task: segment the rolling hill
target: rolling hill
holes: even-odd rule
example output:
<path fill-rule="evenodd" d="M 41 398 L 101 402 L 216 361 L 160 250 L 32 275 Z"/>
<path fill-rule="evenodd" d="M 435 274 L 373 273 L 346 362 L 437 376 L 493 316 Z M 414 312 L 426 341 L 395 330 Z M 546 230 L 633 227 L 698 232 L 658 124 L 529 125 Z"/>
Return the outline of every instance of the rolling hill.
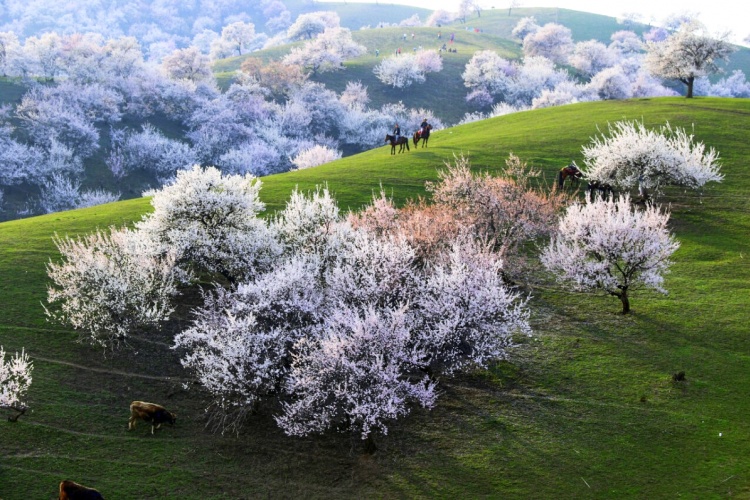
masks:
<path fill-rule="evenodd" d="M 56 257 L 52 234 L 73 235 L 135 220 L 150 209 L 146 198 L 0 224 L 1 344 L 10 352 L 25 348 L 35 362 L 34 381 L 28 398 L 32 411 L 13 424 L 0 421 L 0 499 L 54 498 L 58 481 L 68 478 L 96 487 L 108 498 L 390 497 L 539 498 L 623 497 L 649 498 L 749 496 L 750 402 L 746 396 L 750 363 L 746 316 L 750 277 L 747 236 L 750 226 L 747 128 L 750 124 L 750 100 L 670 98 L 586 103 L 520 113 L 435 132 L 428 147 L 393 157 L 385 146 L 310 170 L 265 177 L 261 194 L 270 212 L 281 207 L 295 185 L 305 190 L 327 182 L 343 208 L 359 209 L 381 183 L 399 202 L 424 193 L 424 181 L 435 179 L 438 168 L 458 154 L 468 154 L 475 169 L 497 170 L 510 151 L 544 171 L 548 179 L 572 158 L 580 161 L 580 147 L 611 121 L 636 118 L 651 127 L 665 123 L 689 129 L 699 141 L 720 151 L 725 181 L 699 195 L 671 189 L 663 199 L 672 209 L 671 228 L 681 245 L 666 284 L 669 295 L 638 294 L 632 298 L 633 315 L 621 317 L 616 299 L 571 293 L 544 282 L 522 289 L 531 295 L 533 338 L 522 342 L 510 360 L 442 382 L 443 395 L 433 411 L 416 410 L 378 439 L 379 452 L 362 456 L 358 440 L 335 432 L 303 439 L 285 437 L 272 422 L 273 407 L 261 407 L 239 437 L 215 435 L 204 429 L 204 399 L 197 388 L 185 389 L 186 377 L 169 345 L 171 336 L 186 323 L 195 295 L 187 293 L 177 319 L 158 332 L 143 333 L 132 340 L 132 349 L 110 354 L 76 343 L 76 332 L 44 322 L 45 263 Z M 178 413 L 177 425 L 151 435 L 147 425 L 127 433 L 128 403 L 135 399 L 158 401 Z M 686 371 L 685 382 L 673 382 L 672 373 Z"/>
<path fill-rule="evenodd" d="M 345 70 L 313 76 L 312 80 L 322 82 L 330 89 L 341 92 L 349 81 L 358 81 L 367 86 L 372 108 L 391 102 L 403 101 L 408 107 L 430 109 L 448 124 L 458 123 L 465 113 L 475 111 L 463 101 L 467 91 L 461 75 L 475 51 L 494 50 L 503 58 L 516 59 L 522 56 L 520 41 L 512 37 L 512 30 L 523 17 L 534 17 L 540 26 L 554 21 L 571 29 L 574 43 L 593 39 L 609 45 L 613 33 L 626 29 L 641 35 L 652 27 L 636 23 L 626 26 L 618 23 L 616 18 L 572 10 L 552 8 L 514 8 L 509 15 L 507 9 L 491 9 L 483 11 L 481 17 L 473 16 L 467 17 L 466 23 L 457 22 L 440 28 L 407 28 L 391 27 L 360 30 L 361 25 L 341 14 L 342 25 L 351 29 L 354 40 L 368 48 L 366 55 L 346 63 Z M 458 53 L 443 53 L 444 68 L 441 72 L 428 74 L 424 84 L 398 89 L 383 84 L 371 72 L 381 59 L 401 47 L 404 52 L 420 46 L 429 49 L 438 49 L 450 32 L 456 33 L 455 47 Z M 215 62 L 214 69 L 221 86 L 227 87 L 231 81 L 233 72 L 238 69 L 245 58 L 256 57 L 266 60 L 279 59 L 290 50 L 290 46 L 281 46 Z M 737 69 L 750 76 L 750 48 L 739 47 L 726 64 L 721 65 L 726 75 Z M 367 4 L 361 7 L 364 18 L 377 19 L 392 6 Z M 337 11 L 344 4 L 326 3 L 327 8 Z M 440 42 L 437 35 L 442 31 L 444 36 Z M 676 85 L 675 90 L 684 92 L 684 88 Z M 405 32 L 409 35 L 405 43 L 402 38 Z M 380 50 L 380 58 L 375 56 L 375 49 Z"/>

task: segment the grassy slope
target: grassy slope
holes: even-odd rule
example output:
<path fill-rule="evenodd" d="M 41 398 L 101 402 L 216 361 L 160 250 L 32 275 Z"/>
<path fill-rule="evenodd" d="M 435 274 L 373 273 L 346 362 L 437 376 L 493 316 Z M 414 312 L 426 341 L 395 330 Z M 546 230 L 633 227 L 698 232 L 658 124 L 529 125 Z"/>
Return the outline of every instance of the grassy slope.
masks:
<path fill-rule="evenodd" d="M 265 178 L 262 194 L 271 209 L 278 208 L 294 185 L 306 189 L 327 180 L 344 207 L 360 207 L 380 182 L 400 201 L 423 192 L 422 186 L 453 153 L 469 153 L 476 168 L 496 169 L 510 150 L 551 175 L 571 158 L 579 159 L 580 146 L 609 121 L 627 118 L 694 128 L 695 138 L 721 151 L 726 180 L 699 198 L 678 192 L 668 193 L 673 211 L 672 227 L 681 243 L 668 283 L 669 296 L 635 295 L 632 316 L 620 317 L 616 299 L 573 294 L 545 286 L 531 290 L 535 339 L 525 340 L 511 361 L 443 383 L 444 394 L 433 411 L 416 411 L 379 440 L 380 451 L 372 457 L 361 457 L 357 441 L 336 433 L 304 439 L 285 438 L 273 424 L 271 407 L 252 418 L 239 438 L 204 432 L 201 392 L 182 390 L 176 355 L 168 350 L 170 328 L 132 340 L 135 351 L 104 357 L 99 351 L 74 343 L 75 333 L 44 322 L 41 305 L 45 295 L 44 263 L 55 256 L 52 233 L 75 234 L 136 218 L 150 207 L 144 199 L 0 224 L 0 278 L 3 313 L 0 317 L 0 343 L 11 351 L 25 347 L 35 361 L 34 383 L 29 397 L 33 412 L 14 424 L 0 422 L 0 497 L 6 499 L 53 498 L 58 480 L 70 478 L 97 486 L 109 498 L 142 498 L 355 497 L 372 496 L 558 498 L 590 497 L 702 498 L 750 494 L 748 400 L 745 393 L 750 365 L 750 346 L 745 325 L 750 277 L 747 236 L 750 229 L 748 157 L 750 150 L 744 131 L 750 124 L 750 100 L 662 99 L 582 104 L 512 115 L 435 133 L 428 149 L 392 157 L 384 147 L 319 168 Z M 161 402 L 178 412 L 178 425 L 151 436 L 145 425 L 130 433 L 125 431 L 129 402 L 135 398 Z M 670 375 L 686 370 L 688 382 L 673 385 Z"/>

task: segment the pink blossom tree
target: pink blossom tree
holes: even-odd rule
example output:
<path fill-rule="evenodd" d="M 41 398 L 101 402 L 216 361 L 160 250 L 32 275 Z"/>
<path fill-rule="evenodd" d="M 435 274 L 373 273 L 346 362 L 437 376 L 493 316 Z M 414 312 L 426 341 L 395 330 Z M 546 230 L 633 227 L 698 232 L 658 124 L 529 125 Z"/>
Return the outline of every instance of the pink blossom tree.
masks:
<path fill-rule="evenodd" d="M 324 295 L 316 278 L 319 272 L 319 262 L 315 256 L 292 256 L 270 271 L 249 282 L 240 284 L 234 291 L 218 287 L 214 293 L 206 295 L 204 305 L 195 311 L 196 318 L 190 327 L 175 337 L 174 348 L 186 352 L 180 361 L 184 367 L 194 373 L 202 386 L 211 394 L 212 402 L 209 408 L 211 423 L 220 431 L 239 431 L 248 412 L 252 412 L 263 399 L 282 389 L 282 384 L 288 372 L 292 346 L 301 339 L 315 335 L 325 313 Z"/>
<path fill-rule="evenodd" d="M 379 312 L 371 307 L 363 310 L 344 307 L 327 316 L 321 337 L 300 339 L 285 390 L 292 395 L 290 401 L 283 403 L 282 412 L 276 419 L 281 428 L 288 434 L 301 436 L 321 432 L 334 426 L 358 433 L 365 442 L 367 451 L 374 451 L 373 432 L 387 434 L 389 421 L 408 414 L 410 405 L 415 403 L 428 408 L 433 406 L 437 396 L 435 384 L 424 377 L 406 375 L 423 361 L 423 352 L 412 345 L 408 317 L 404 308 Z"/>
<path fill-rule="evenodd" d="M 559 282 L 579 291 L 600 291 L 618 298 L 622 302 L 622 314 L 630 313 L 630 293 L 645 287 L 666 294 L 663 284 L 664 276 L 671 264 L 670 258 L 680 245 L 667 229 L 669 214 L 650 204 L 642 210 L 633 206 L 628 194 L 614 198 L 605 199 L 588 197 L 584 203 L 577 202 L 568 207 L 559 224 L 558 233 L 540 255 L 543 265 L 554 274 Z"/>

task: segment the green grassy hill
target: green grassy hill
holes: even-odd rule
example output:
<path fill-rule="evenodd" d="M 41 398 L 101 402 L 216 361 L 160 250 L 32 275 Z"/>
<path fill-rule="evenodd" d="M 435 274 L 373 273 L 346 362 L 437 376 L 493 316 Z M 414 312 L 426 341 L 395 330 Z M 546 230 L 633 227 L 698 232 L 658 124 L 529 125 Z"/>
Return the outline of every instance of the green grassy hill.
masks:
<path fill-rule="evenodd" d="M 690 129 L 698 140 L 721 152 L 725 180 L 699 196 L 675 190 L 665 196 L 672 209 L 671 228 L 681 244 L 666 283 L 668 297 L 644 293 L 632 297 L 633 315 L 622 317 L 615 298 L 576 294 L 545 285 L 529 289 L 535 337 L 522 343 L 509 361 L 441 383 L 444 393 L 433 411 L 417 411 L 392 427 L 388 436 L 378 438 L 379 451 L 374 456 L 361 456 L 359 441 L 335 432 L 303 439 L 285 437 L 272 421 L 273 407 L 262 407 L 238 437 L 214 435 L 204 430 L 203 396 L 194 386 L 189 392 L 181 386 L 186 377 L 169 345 L 179 322 L 132 339 L 133 349 L 110 354 L 76 343 L 76 333 L 45 322 L 42 308 L 46 288 L 45 262 L 57 258 L 51 235 L 78 234 L 136 219 L 150 208 L 147 200 L 140 199 L 0 224 L 0 343 L 11 353 L 24 347 L 34 360 L 34 382 L 28 398 L 32 411 L 15 424 L 0 422 L 0 499 L 55 498 L 57 483 L 65 477 L 97 487 L 108 498 L 247 498 L 251 497 L 600 498 L 750 497 L 750 399 L 746 397 L 750 364 L 746 309 L 750 293 L 750 215 L 747 129 L 750 124 L 750 101 L 741 99 L 670 99 L 587 103 L 515 114 L 434 133 L 427 148 L 392 157 L 386 146 L 313 169 L 265 178 L 261 194 L 271 211 L 281 207 L 294 185 L 307 189 L 327 181 L 343 207 L 360 208 L 380 183 L 400 201 L 424 193 L 424 180 L 436 179 L 436 170 L 456 154 L 469 154 L 475 168 L 496 170 L 511 151 L 545 172 L 548 179 L 572 158 L 580 161 L 580 147 L 610 121 L 641 118 L 647 126 L 669 124 Z M 158 401 L 178 413 L 178 424 L 151 435 L 147 425 L 127 433 L 128 404 L 135 399 Z M 685 370 L 686 382 L 672 382 L 672 373 Z M 184 322 L 192 296 L 179 313 Z"/>

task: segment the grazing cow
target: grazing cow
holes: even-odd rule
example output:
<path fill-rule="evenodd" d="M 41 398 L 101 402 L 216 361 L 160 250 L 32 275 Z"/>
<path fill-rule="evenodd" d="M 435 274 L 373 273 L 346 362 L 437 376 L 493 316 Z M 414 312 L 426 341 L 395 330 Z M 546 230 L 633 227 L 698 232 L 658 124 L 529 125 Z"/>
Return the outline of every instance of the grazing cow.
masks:
<path fill-rule="evenodd" d="M 103 496 L 96 490 L 79 484 L 69 480 L 63 480 L 59 486 L 59 500 L 103 500 Z"/>
<path fill-rule="evenodd" d="M 157 404 L 139 401 L 133 401 L 130 406 L 131 415 L 128 424 L 128 430 L 135 429 L 138 418 L 152 424 L 151 434 L 154 434 L 154 428 L 160 428 L 162 423 L 168 423 L 173 426 L 176 420 L 176 415 L 168 411 L 163 407 Z"/>

